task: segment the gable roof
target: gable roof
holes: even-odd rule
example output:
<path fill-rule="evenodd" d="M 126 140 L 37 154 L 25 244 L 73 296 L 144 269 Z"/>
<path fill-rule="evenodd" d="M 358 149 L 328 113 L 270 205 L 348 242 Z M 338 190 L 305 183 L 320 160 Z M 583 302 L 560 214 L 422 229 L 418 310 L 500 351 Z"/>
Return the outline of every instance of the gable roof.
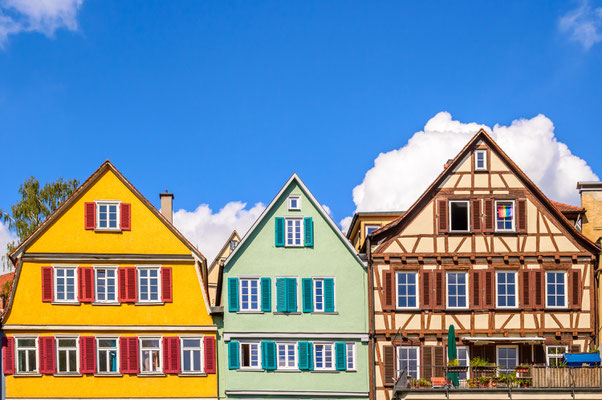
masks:
<path fill-rule="evenodd" d="M 293 182 L 297 183 L 320 214 L 327 222 L 354 257 L 362 266 L 365 266 L 360 257 L 352 245 L 321 205 L 315 198 L 296 173 L 293 174 L 254 223 L 234 250 L 225 261 L 224 265 L 227 265 L 234 255 L 243 247 L 245 243 L 257 228 L 262 220 L 267 216 L 285 191 Z"/>
<path fill-rule="evenodd" d="M 17 265 L 16 258 L 26 250 L 32 242 L 40 236 L 61 214 L 65 210 L 84 192 L 100 178 L 105 171 L 112 171 L 125 186 L 129 188 L 140 201 L 179 239 L 190 249 L 192 254 L 197 256 L 201 260 L 206 263 L 206 259 L 198 249 L 187 240 L 183 234 L 179 232 L 175 226 L 165 218 L 165 216 L 150 203 L 121 173 L 109 160 L 107 160 L 85 181 L 49 216 L 23 241 L 14 249 L 9 256 L 14 265 Z"/>
<path fill-rule="evenodd" d="M 558 202 L 551 200 L 551 203 L 561 211 L 561 212 L 566 213 L 585 213 L 585 209 L 584 208 L 571 205 Z"/>
<path fill-rule="evenodd" d="M 475 135 L 453 159 L 449 161 L 447 166 L 408 210 L 396 220 L 372 233 L 368 236 L 374 239 L 375 244 L 380 242 L 385 239 L 386 233 L 398 232 L 417 215 L 422 208 L 428 203 L 441 184 L 448 175 L 452 174 L 454 170 L 462 161 L 475 145 L 481 140 L 487 143 L 494 152 L 507 164 L 509 168 L 535 196 L 544 206 L 546 206 L 560 224 L 577 239 L 579 243 L 589 251 L 595 254 L 599 254 L 600 250 L 595 243 L 590 240 L 577 230 L 575 226 L 563 215 L 561 211 L 527 176 L 497 144 L 486 132 L 484 129 L 480 129 Z"/>

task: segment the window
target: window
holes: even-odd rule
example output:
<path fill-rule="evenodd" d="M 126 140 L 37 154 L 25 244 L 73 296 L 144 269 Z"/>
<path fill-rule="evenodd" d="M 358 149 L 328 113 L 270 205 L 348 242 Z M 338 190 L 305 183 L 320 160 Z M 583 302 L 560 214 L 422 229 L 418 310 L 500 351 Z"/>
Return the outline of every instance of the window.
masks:
<path fill-rule="evenodd" d="M 566 307 L 566 272 L 549 272 L 549 270 L 546 274 L 546 307 L 555 308 L 562 308 Z"/>
<path fill-rule="evenodd" d="M 140 341 L 140 373 L 158 373 L 162 372 L 161 355 L 161 344 L 160 346 L 161 338 L 141 338 Z"/>
<path fill-rule="evenodd" d="M 260 311 L 259 292 L 259 278 L 253 278 L 251 279 L 240 279 L 240 311 Z"/>
<path fill-rule="evenodd" d="M 365 235 L 366 237 L 381 227 L 381 225 L 379 224 L 371 224 L 369 225 L 365 225 Z"/>
<path fill-rule="evenodd" d="M 77 360 L 77 338 L 57 338 L 57 351 L 58 355 L 57 360 L 57 373 L 76 373 L 78 369 Z"/>
<path fill-rule="evenodd" d="M 37 338 L 15 338 L 16 345 L 17 365 L 17 373 L 35 373 L 38 371 L 37 364 Z"/>
<path fill-rule="evenodd" d="M 202 372 L 202 366 L 201 362 L 202 358 L 202 338 L 181 337 L 181 369 L 182 373 L 198 373 Z"/>
<path fill-rule="evenodd" d="M 469 350 L 468 346 L 457 346 L 457 359 L 459 363 L 459 366 L 469 366 Z M 461 372 L 463 373 L 459 373 L 459 379 L 468 379 L 468 372 Z"/>
<path fill-rule="evenodd" d="M 505 373 L 511 373 L 518 364 L 518 346 L 497 346 L 497 365 L 499 366 L 500 372 Z"/>
<path fill-rule="evenodd" d="M 116 267 L 112 267 L 108 268 L 95 268 L 96 280 L 96 301 L 101 302 L 117 302 L 116 291 Z"/>
<path fill-rule="evenodd" d="M 547 364 L 551 367 L 558 367 L 562 365 L 563 360 L 563 356 L 568 350 L 567 346 L 559 345 L 549 345 L 545 347 Z"/>
<path fill-rule="evenodd" d="M 469 201 L 465 200 L 453 200 L 449 201 L 450 227 L 450 231 L 455 232 L 469 232 Z"/>
<path fill-rule="evenodd" d="M 496 222 L 496 231 L 509 231 L 513 232 L 515 230 L 514 215 L 514 201 L 496 201 L 496 210 L 495 214 Z"/>
<path fill-rule="evenodd" d="M 54 267 L 55 285 L 55 301 L 60 302 L 77 302 L 76 281 L 76 277 L 77 267 Z"/>
<path fill-rule="evenodd" d="M 324 279 L 314 279 L 314 312 L 322 312 L 325 310 L 324 301 Z"/>
<path fill-rule="evenodd" d="M 240 343 L 240 352 L 241 362 L 240 364 L 241 368 L 254 369 L 260 368 L 260 358 L 259 343 Z"/>
<path fill-rule="evenodd" d="M 463 272 L 447 272 L 447 302 L 448 300 L 447 308 L 467 308 L 467 273 Z"/>
<path fill-rule="evenodd" d="M 474 169 L 476 171 L 485 171 L 488 169 L 487 166 L 487 150 L 475 150 L 474 155 L 474 164 L 475 162 Z"/>
<path fill-rule="evenodd" d="M 512 308 L 517 306 L 517 293 L 516 286 L 517 278 L 516 280 L 517 273 L 513 271 L 511 272 L 496 272 L 497 282 L 497 308 Z"/>
<path fill-rule="evenodd" d="M 347 360 L 346 369 L 349 370 L 354 370 L 356 369 L 355 362 L 355 343 L 346 343 L 346 356 Z"/>
<path fill-rule="evenodd" d="M 233 240 L 232 239 L 229 243 L 229 246 L 230 250 L 234 250 L 238 244 L 240 242 Z"/>
<path fill-rule="evenodd" d="M 286 232 L 286 246 L 303 246 L 302 235 L 303 226 L 301 218 L 285 218 Z"/>
<path fill-rule="evenodd" d="M 288 197 L 288 210 L 301 210 L 301 196 L 297 195 L 292 195 Z"/>
<path fill-rule="evenodd" d="M 314 344 L 315 364 L 315 370 L 330 370 L 334 369 L 334 358 L 333 343 L 323 343 L 321 344 Z"/>
<path fill-rule="evenodd" d="M 101 229 L 114 230 L 119 229 L 118 221 L 119 215 L 119 201 L 97 201 L 96 204 L 97 215 L 96 218 L 97 224 L 96 228 Z"/>
<path fill-rule="evenodd" d="M 398 272 L 397 275 L 397 308 L 417 308 L 417 274 L 413 272 Z"/>
<path fill-rule="evenodd" d="M 97 367 L 99 373 L 118 373 L 118 361 L 117 338 L 97 338 L 97 361 L 98 365 Z"/>
<path fill-rule="evenodd" d="M 138 267 L 138 282 L 139 302 L 156 302 L 160 301 L 159 293 L 160 291 L 159 285 L 160 279 L 159 280 L 160 268 L 158 267 Z"/>
<path fill-rule="evenodd" d="M 419 346 L 398 346 L 397 349 L 397 357 L 398 361 L 397 366 L 398 366 L 397 371 L 398 376 L 403 374 L 407 374 L 408 378 L 413 378 L 417 379 L 420 378 L 419 369 Z"/>
<path fill-rule="evenodd" d="M 296 343 L 277 343 L 277 350 L 278 360 L 277 369 L 297 369 Z"/>

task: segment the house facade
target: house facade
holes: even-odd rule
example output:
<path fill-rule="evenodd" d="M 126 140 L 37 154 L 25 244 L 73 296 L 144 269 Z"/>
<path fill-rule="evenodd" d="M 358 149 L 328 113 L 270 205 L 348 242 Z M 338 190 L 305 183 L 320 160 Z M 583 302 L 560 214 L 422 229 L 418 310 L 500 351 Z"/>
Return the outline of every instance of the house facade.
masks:
<path fill-rule="evenodd" d="M 194 399 L 217 399 L 216 359 L 215 355 L 217 326 L 213 323 L 204 283 L 201 278 L 206 262 L 202 254 L 171 225 L 171 215 L 163 215 L 139 193 L 108 160 L 27 239 L 10 255 L 17 269 L 8 304 L 3 317 L 3 385 L 7 399 L 55 399 L 92 398 L 115 399 Z"/>
<path fill-rule="evenodd" d="M 368 237 L 371 332 L 374 342 L 371 364 L 375 369 L 371 379 L 371 394 L 373 399 L 417 398 L 424 394 L 410 391 L 414 379 L 423 379 L 433 383 L 446 377 L 449 326 L 454 325 L 459 366 L 466 366 L 476 357 L 496 366 L 497 374 L 511 374 L 519 364 L 559 366 L 564 353 L 586 351 L 596 348 L 596 296 L 594 271 L 598 248 L 577 230 L 574 222 L 566 218 L 558 207 L 544 195 L 484 131 L 480 131 L 445 168 L 423 195 L 398 219 L 373 233 Z M 468 368 L 459 377 L 464 384 L 474 377 Z M 531 368 L 529 384 L 535 387 L 540 383 Z M 527 394 L 538 398 L 547 394 L 531 391 Z M 444 398 L 446 394 L 430 394 L 437 398 Z"/>
<path fill-rule="evenodd" d="M 366 268 L 354 249 L 296 174 L 290 178 L 225 262 L 223 273 L 221 303 L 223 307 L 223 321 L 219 330 L 219 374 L 220 398 L 326 398 L 330 399 L 369 398 L 369 355 Z"/>

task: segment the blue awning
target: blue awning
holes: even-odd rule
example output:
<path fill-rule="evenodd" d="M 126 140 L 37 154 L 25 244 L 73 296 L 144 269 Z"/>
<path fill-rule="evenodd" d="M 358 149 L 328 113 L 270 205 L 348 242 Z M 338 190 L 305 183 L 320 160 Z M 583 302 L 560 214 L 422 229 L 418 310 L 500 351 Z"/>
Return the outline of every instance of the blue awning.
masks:
<path fill-rule="evenodd" d="M 579 367 L 585 365 L 593 366 L 597 363 L 601 363 L 601 358 L 599 353 L 595 352 L 596 353 L 580 353 L 564 354 L 563 360 L 566 362 L 567 366 L 575 367 Z"/>

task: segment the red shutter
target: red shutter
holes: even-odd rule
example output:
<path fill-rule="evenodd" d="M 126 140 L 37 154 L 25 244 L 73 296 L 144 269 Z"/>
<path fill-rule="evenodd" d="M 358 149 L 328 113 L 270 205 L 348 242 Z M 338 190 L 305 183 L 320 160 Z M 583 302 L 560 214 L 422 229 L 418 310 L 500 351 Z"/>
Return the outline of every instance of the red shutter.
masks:
<path fill-rule="evenodd" d="M 216 373 L 215 350 L 215 337 L 211 336 L 204 336 L 204 344 L 205 366 L 205 373 L 212 374 Z"/>
<path fill-rule="evenodd" d="M 581 309 L 582 286 L 581 270 L 570 270 L 569 273 L 569 294 L 570 292 L 569 300 L 569 304 L 570 308 L 577 310 Z"/>
<path fill-rule="evenodd" d="M 78 267 L 79 291 L 78 296 L 80 302 L 90 302 L 94 301 L 94 271 L 92 267 Z"/>
<path fill-rule="evenodd" d="M 161 267 L 162 291 L 162 302 L 172 302 L 173 300 L 172 274 L 172 267 Z"/>
<path fill-rule="evenodd" d="M 516 224 L 517 232 L 527 232 L 527 203 L 526 199 L 517 199 L 517 215 Z"/>
<path fill-rule="evenodd" d="M 532 301 L 533 307 L 536 309 L 543 309 L 545 306 L 544 296 L 545 290 L 545 279 L 543 270 L 535 270 L 531 271 L 532 275 L 532 283 L 534 288 L 533 293 L 534 297 Z"/>
<path fill-rule="evenodd" d="M 130 373 L 138 373 L 139 371 L 138 343 L 138 337 L 130 337 L 128 345 L 128 362 L 129 366 L 128 366 Z"/>
<path fill-rule="evenodd" d="M 480 310 L 483 306 L 481 284 L 481 275 L 482 271 L 478 270 L 470 270 L 470 282 L 471 286 L 470 297 L 470 305 L 471 309 L 476 310 Z"/>
<path fill-rule="evenodd" d="M 471 214 L 472 230 L 474 232 L 481 232 L 482 228 L 481 217 L 481 199 L 474 199 L 472 200 L 471 201 L 471 210 L 472 216 Z"/>
<path fill-rule="evenodd" d="M 434 281 L 435 292 L 434 305 L 434 309 L 442 310 L 446 308 L 446 293 L 445 270 L 435 270 L 434 273 Z"/>
<path fill-rule="evenodd" d="M 85 337 L 81 336 L 80 339 L 80 373 L 96 373 L 96 360 L 95 337 Z"/>
<path fill-rule="evenodd" d="M 15 370 L 14 355 L 14 337 L 2 337 L 3 353 L 3 370 L 5 375 L 14 374 Z"/>
<path fill-rule="evenodd" d="M 127 267 L 127 278 L 126 282 L 127 300 L 129 302 L 137 302 L 137 294 L 136 290 L 137 286 L 137 272 L 135 267 Z"/>
<path fill-rule="evenodd" d="M 180 365 L 179 360 L 180 356 L 179 351 L 179 337 L 163 337 L 163 371 L 166 373 L 180 373 Z"/>
<path fill-rule="evenodd" d="M 46 337 L 39 337 L 38 341 L 39 341 L 40 352 L 39 356 L 40 362 L 40 366 L 39 371 L 43 374 L 53 374 L 56 372 L 55 351 L 55 339 L 51 335 Z"/>
<path fill-rule="evenodd" d="M 41 277 L 42 285 L 42 302 L 49 302 L 53 301 L 53 270 L 51 266 L 41 266 L 42 279 Z"/>
<path fill-rule="evenodd" d="M 448 203 L 447 199 L 438 199 L 437 202 L 437 219 L 438 232 L 443 233 L 448 231 Z"/>
<path fill-rule="evenodd" d="M 130 373 L 129 366 L 129 357 L 128 359 L 129 353 L 129 338 L 125 337 L 120 337 L 119 343 L 120 373 Z"/>
<path fill-rule="evenodd" d="M 95 220 L 96 210 L 96 206 L 94 202 L 86 202 L 85 205 L 85 229 L 87 230 L 91 230 L 95 229 L 96 225 Z"/>
<path fill-rule="evenodd" d="M 127 272 L 126 274 L 127 269 L 123 267 L 119 267 L 118 270 L 118 300 L 121 302 L 126 302 L 127 300 L 126 284 L 127 276 Z"/>
<path fill-rule="evenodd" d="M 433 307 L 432 271 L 428 270 L 422 270 L 420 274 L 421 284 L 421 291 L 420 295 L 421 303 L 421 308 L 425 310 L 431 310 Z"/>
<path fill-rule="evenodd" d="M 120 229 L 130 231 L 131 229 L 131 204 L 127 203 L 121 203 L 120 206 Z"/>
<path fill-rule="evenodd" d="M 484 199 L 484 222 L 483 231 L 488 232 L 494 232 L 494 223 L 495 219 L 494 212 L 494 199 Z"/>
<path fill-rule="evenodd" d="M 520 286 L 519 290 L 521 301 L 521 307 L 524 309 L 529 309 L 533 307 L 531 292 L 532 292 L 531 281 L 531 271 L 527 270 L 522 270 L 518 273 L 520 273 Z"/>
<path fill-rule="evenodd" d="M 484 308 L 489 309 L 494 309 L 495 287 L 495 279 L 494 270 L 491 269 L 483 271 L 483 286 L 484 290 L 483 303 Z"/>
<path fill-rule="evenodd" d="M 383 273 L 383 280 L 384 302 L 382 306 L 384 311 L 390 311 L 395 308 L 394 301 L 394 294 L 395 290 L 394 283 L 394 272 L 390 270 L 384 270 Z"/>

